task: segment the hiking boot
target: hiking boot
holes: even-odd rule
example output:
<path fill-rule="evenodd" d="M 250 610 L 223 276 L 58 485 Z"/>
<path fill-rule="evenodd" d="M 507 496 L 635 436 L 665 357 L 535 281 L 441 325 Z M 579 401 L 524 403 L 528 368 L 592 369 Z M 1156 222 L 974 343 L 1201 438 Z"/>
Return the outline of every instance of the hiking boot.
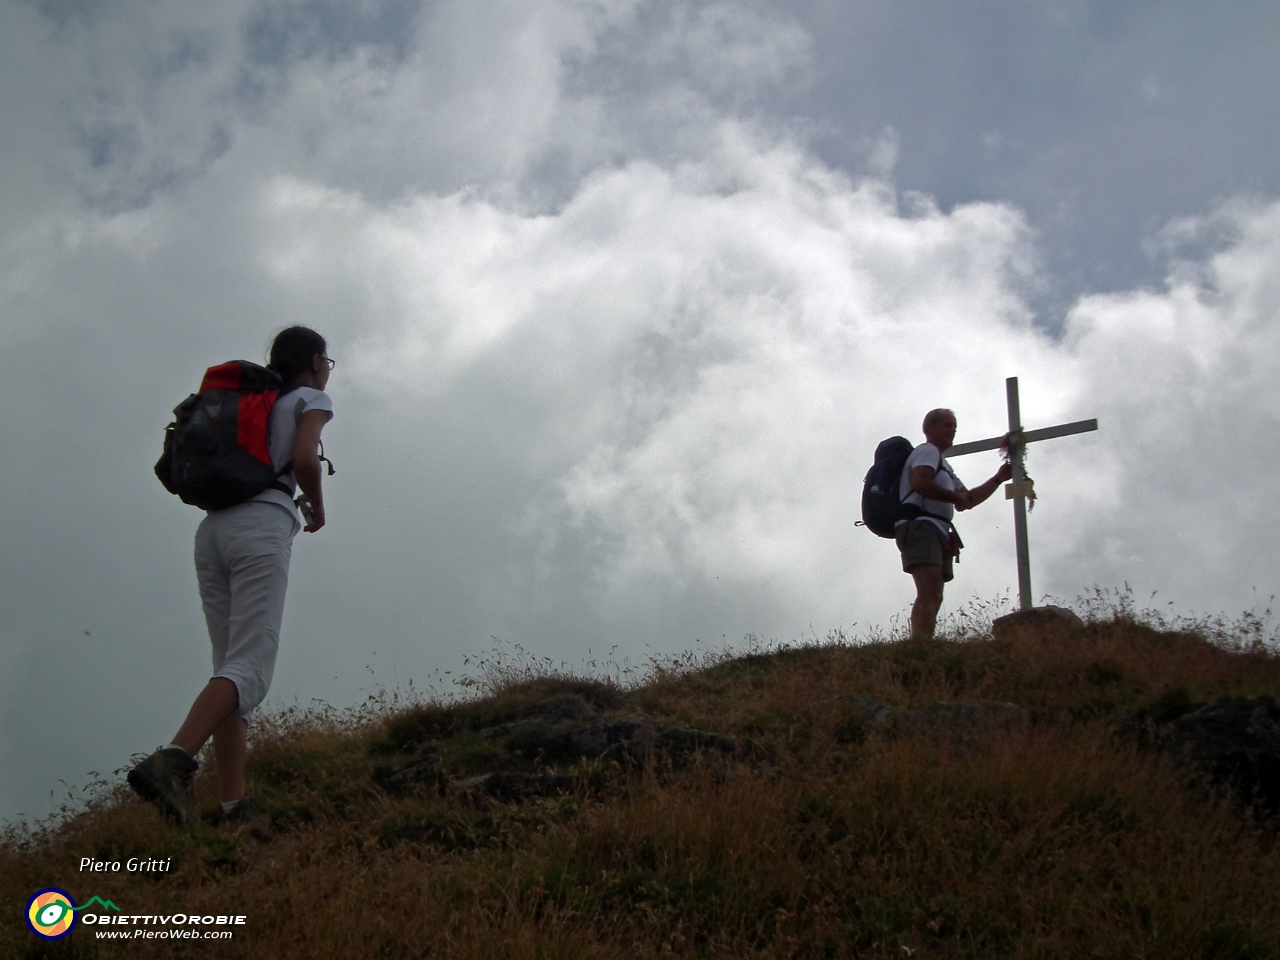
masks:
<path fill-rule="evenodd" d="M 219 806 L 218 815 L 219 826 L 235 835 L 249 834 L 260 842 L 268 842 L 272 834 L 271 819 L 252 797 L 244 797 L 228 812 L 224 812 Z"/>
<path fill-rule="evenodd" d="M 262 827 L 266 826 L 268 822 L 267 815 L 252 797 L 246 796 L 236 803 L 229 812 L 224 812 L 219 807 L 218 816 L 220 824 L 239 827 L 249 826 Z"/>
<path fill-rule="evenodd" d="M 184 824 L 190 819 L 191 813 L 188 791 L 190 784 L 199 764 L 182 750 L 174 748 L 165 748 L 154 753 L 138 764 L 127 774 L 127 781 L 132 789 L 145 800 L 155 803 L 165 817 L 179 825 Z"/>

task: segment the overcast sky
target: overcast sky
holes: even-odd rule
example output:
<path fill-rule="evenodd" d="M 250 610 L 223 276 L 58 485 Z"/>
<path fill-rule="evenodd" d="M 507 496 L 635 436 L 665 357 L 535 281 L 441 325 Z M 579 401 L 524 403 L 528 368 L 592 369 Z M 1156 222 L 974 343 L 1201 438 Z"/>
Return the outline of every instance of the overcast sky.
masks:
<path fill-rule="evenodd" d="M 232 0 L 157 4 L 140 0 L 18 0 L 0 5 L 0 378 L 3 505 L 0 509 L 0 817 L 43 815 L 65 791 L 169 739 L 207 675 L 209 654 L 190 557 L 199 512 L 165 493 L 151 472 L 171 410 L 217 361 L 262 358 L 275 331 L 301 321 L 330 338 L 336 417 L 327 429 L 329 527 L 297 542 L 272 705 L 357 702 L 372 689 L 445 682 L 497 640 L 556 662 L 629 661 L 755 637 L 786 642 L 893 625 L 913 598 L 892 544 L 854 527 L 862 477 L 880 438 L 918 433 L 926 409 L 953 406 L 963 441 L 1004 432 L 1004 377 L 1019 375 L 1028 427 L 1097 416 L 1101 431 L 1033 446 L 1029 466 L 1041 497 L 1031 519 L 1034 592 L 1069 601 L 1096 588 L 1123 588 L 1187 614 L 1261 612 L 1276 587 L 1280 325 L 1280 6 L 1262 3 L 954 0 Z M 945 607 L 1009 596 L 1015 584 L 1010 506 L 997 498 L 960 520 L 967 547 Z M 955 461 L 970 486 L 997 468 L 991 452 Z"/>

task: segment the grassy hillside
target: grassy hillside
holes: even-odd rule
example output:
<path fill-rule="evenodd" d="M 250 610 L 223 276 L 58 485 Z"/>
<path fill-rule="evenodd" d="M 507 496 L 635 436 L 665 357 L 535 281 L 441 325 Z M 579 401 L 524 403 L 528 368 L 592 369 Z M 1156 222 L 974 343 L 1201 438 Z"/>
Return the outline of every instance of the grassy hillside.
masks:
<path fill-rule="evenodd" d="M 818 645 L 660 665 L 632 688 L 552 670 L 491 666 L 471 701 L 336 713 L 291 712 L 257 728 L 249 769 L 251 788 L 271 814 L 270 826 L 232 833 L 211 824 L 176 830 L 119 787 L 103 791 L 85 809 L 42 830 L 9 831 L 0 850 L 0 889 L 9 914 L 0 927 L 0 956 L 437 957 L 599 958 L 648 957 L 1137 957 L 1236 960 L 1280 957 L 1280 853 L 1275 822 L 1144 745 L 1160 720 L 1221 697 L 1280 696 L 1280 656 L 1259 638 L 1258 622 L 1171 629 L 1123 608 L 1092 612 L 1083 634 L 1025 633 L 997 642 L 980 625 L 931 643 L 832 640 Z M 22 925 L 21 906 L 35 890 L 52 884 L 82 900 L 97 895 L 134 914 L 244 914 L 248 920 L 225 942 L 104 941 L 82 922 L 64 942 L 41 943 Z M 1026 720 L 961 730 L 867 722 L 867 698 L 896 707 L 981 699 L 1019 704 Z M 172 859 L 171 873 L 82 875 L 76 868 L 85 855 L 109 862 L 134 856 Z M 650 731 L 592 759 L 575 758 L 576 747 L 602 731 Z M 210 822 L 216 801 L 211 768 L 196 781 L 197 804 Z"/>

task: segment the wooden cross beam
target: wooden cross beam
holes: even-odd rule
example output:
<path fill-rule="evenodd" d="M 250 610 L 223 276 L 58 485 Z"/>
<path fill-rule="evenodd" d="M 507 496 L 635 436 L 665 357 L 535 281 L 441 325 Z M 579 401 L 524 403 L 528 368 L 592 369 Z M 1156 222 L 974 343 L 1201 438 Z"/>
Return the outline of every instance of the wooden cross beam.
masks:
<path fill-rule="evenodd" d="M 1027 496 L 1033 496 L 1031 481 L 1026 477 L 1024 461 L 1027 443 L 1098 430 L 1098 422 L 1094 418 L 1037 430 L 1023 431 L 1021 424 L 1017 377 L 1006 378 L 1009 432 L 1006 436 L 954 445 L 943 453 L 947 458 L 1000 448 L 1008 440 L 1009 457 L 1012 468 L 1012 482 L 1005 487 L 1006 499 L 1014 499 L 1015 519 L 1015 535 L 1017 555 L 1020 609 L 1028 609 L 1033 605 L 1031 589 L 1029 554 L 1027 531 Z"/>

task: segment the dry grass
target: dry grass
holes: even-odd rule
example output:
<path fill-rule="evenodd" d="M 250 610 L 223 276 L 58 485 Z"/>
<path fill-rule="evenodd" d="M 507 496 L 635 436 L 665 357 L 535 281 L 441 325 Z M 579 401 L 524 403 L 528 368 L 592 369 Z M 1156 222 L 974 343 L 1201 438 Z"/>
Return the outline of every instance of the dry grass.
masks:
<path fill-rule="evenodd" d="M 1208 702 L 1220 696 L 1280 695 L 1280 658 L 1256 624 L 1169 624 L 1112 604 L 1075 639 L 1029 634 L 996 644 L 979 616 L 938 643 L 830 643 L 661 663 L 632 687 L 569 675 L 529 660 L 482 664 L 474 700 L 445 704 L 374 704 L 354 714 L 291 712 L 257 728 L 250 766 L 251 784 L 275 818 L 270 835 L 230 834 L 210 825 L 174 830 L 117 786 L 45 829 L 10 829 L 0 849 L 0 887 L 12 905 L 45 884 L 111 899 L 132 913 L 243 913 L 250 919 L 234 940 L 212 944 L 98 941 L 83 924 L 64 943 L 45 945 L 11 922 L 0 929 L 0 956 L 439 957 L 477 958 L 808 957 L 1145 957 L 1232 960 L 1280 957 L 1280 858 L 1275 824 L 1203 785 L 1122 733 L 1164 702 Z M 374 771 L 435 739 L 454 777 L 497 761 L 476 730 L 575 702 L 602 714 L 713 729 L 754 743 L 757 760 L 734 771 L 709 762 L 675 772 L 658 766 L 594 770 L 593 789 L 505 805 L 426 788 L 393 793 L 378 787 Z M 1027 706 L 1036 722 L 961 742 L 920 735 L 889 738 L 868 734 L 840 697 L 854 692 L 897 705 L 992 698 Z M 74 871 L 80 856 L 119 859 L 134 855 L 173 857 L 174 871 L 160 876 L 101 874 L 88 881 Z M 196 787 L 206 816 L 213 811 L 213 785 L 204 772 Z"/>

